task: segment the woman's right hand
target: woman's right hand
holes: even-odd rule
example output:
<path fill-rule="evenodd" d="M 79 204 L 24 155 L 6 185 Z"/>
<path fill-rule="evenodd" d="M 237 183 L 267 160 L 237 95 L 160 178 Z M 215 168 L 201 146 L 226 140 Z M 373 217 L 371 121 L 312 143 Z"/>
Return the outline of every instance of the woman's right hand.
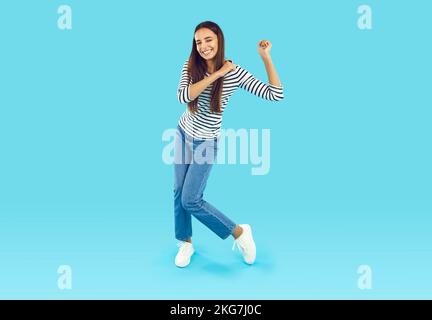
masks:
<path fill-rule="evenodd" d="M 223 66 L 218 70 L 218 72 L 220 76 L 221 77 L 225 76 L 227 73 L 231 71 L 236 69 L 236 65 L 231 62 L 233 61 L 229 60 L 225 60 L 225 62 Z"/>

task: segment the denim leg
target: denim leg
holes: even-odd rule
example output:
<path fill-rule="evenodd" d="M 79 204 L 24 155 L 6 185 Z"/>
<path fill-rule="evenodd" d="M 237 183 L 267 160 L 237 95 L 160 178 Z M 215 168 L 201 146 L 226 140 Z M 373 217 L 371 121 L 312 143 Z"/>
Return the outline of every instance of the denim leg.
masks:
<path fill-rule="evenodd" d="M 217 148 L 212 147 L 203 149 L 197 148 L 196 149 L 194 144 L 194 158 L 188 169 L 184 180 L 181 198 L 183 208 L 191 214 L 215 233 L 222 239 L 225 239 L 232 234 L 236 224 L 221 212 L 209 203 L 203 200 L 203 194 L 212 166 L 214 159 L 216 159 Z M 197 156 L 197 152 L 205 156 L 213 159 L 211 163 L 196 161 Z M 207 152 L 213 153 L 210 156 Z"/>
<path fill-rule="evenodd" d="M 182 191 L 184 182 L 191 160 L 192 153 L 189 146 L 186 144 L 184 133 L 178 129 L 175 138 L 174 157 L 174 214 L 175 234 L 176 240 L 185 241 L 192 237 L 192 229 L 191 214 L 184 209 L 181 201 L 182 197 Z"/>

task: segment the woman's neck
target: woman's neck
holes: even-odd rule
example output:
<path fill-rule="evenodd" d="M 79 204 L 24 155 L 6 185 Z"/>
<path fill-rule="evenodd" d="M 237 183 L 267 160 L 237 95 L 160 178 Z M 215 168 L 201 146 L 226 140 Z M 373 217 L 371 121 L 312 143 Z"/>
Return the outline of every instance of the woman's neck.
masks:
<path fill-rule="evenodd" d="M 207 69 L 210 74 L 214 72 L 215 71 L 214 68 L 214 62 L 213 60 L 209 60 L 208 62 L 207 60 Z"/>

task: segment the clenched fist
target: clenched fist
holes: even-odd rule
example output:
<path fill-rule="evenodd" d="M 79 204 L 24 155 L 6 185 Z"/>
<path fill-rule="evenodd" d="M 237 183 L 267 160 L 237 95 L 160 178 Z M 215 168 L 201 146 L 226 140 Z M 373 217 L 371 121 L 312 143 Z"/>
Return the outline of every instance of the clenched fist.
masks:
<path fill-rule="evenodd" d="M 272 45 L 268 40 L 261 40 L 258 44 L 258 52 L 263 60 L 270 57 L 270 52 Z"/>

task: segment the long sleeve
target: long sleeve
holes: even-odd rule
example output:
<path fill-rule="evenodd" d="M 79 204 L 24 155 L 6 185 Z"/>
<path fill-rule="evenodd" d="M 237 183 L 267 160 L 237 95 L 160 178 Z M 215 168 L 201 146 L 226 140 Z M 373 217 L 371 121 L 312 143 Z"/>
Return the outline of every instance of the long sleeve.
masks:
<path fill-rule="evenodd" d="M 267 100 L 275 101 L 279 101 L 284 98 L 283 87 L 275 86 L 271 84 L 267 84 L 258 79 L 253 75 L 245 69 L 239 66 L 237 67 L 240 69 L 239 76 L 239 87 L 255 95 Z"/>
<path fill-rule="evenodd" d="M 177 92 L 179 102 L 183 104 L 187 103 L 191 101 L 189 93 L 189 85 L 191 84 L 191 80 L 189 76 L 187 68 L 188 64 L 188 60 L 187 59 L 183 66 L 181 73 L 180 79 Z"/>

